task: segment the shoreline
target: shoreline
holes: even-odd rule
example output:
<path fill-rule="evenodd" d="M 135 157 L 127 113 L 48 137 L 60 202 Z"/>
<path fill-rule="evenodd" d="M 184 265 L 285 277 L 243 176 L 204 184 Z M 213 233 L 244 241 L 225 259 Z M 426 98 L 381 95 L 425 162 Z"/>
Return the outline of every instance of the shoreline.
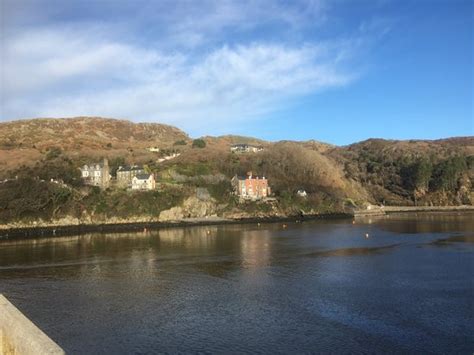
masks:
<path fill-rule="evenodd" d="M 386 206 L 382 208 L 378 208 L 367 213 L 363 210 L 350 213 L 328 213 L 322 214 L 258 217 L 228 218 L 219 217 L 197 218 L 191 218 L 182 220 L 162 222 L 156 221 L 146 221 L 110 223 L 86 223 L 63 225 L 25 226 L 16 227 L 0 228 L 0 240 L 23 239 L 60 236 L 79 235 L 90 233 L 124 233 L 148 231 L 169 228 L 177 228 L 201 226 L 232 225 L 255 223 L 267 223 L 320 220 L 337 219 L 345 219 L 361 217 L 382 217 L 389 214 L 404 213 L 457 212 L 474 212 L 474 206 L 466 205 L 461 206 Z"/>
<path fill-rule="evenodd" d="M 60 225 L 17 227 L 0 229 L 0 240 L 25 239 L 47 237 L 77 235 L 81 235 L 89 233 L 125 233 L 149 231 L 170 228 L 177 228 L 203 226 L 228 225 L 233 225 L 255 223 L 272 223 L 279 222 L 306 221 L 322 219 L 346 219 L 353 218 L 353 215 L 348 213 L 329 213 L 327 214 L 303 215 L 305 216 L 297 215 L 281 217 L 255 217 L 232 219 L 219 217 L 201 218 L 191 218 L 183 220 L 164 222 L 153 221 L 145 222 L 115 223 L 88 223 L 73 225 Z"/>

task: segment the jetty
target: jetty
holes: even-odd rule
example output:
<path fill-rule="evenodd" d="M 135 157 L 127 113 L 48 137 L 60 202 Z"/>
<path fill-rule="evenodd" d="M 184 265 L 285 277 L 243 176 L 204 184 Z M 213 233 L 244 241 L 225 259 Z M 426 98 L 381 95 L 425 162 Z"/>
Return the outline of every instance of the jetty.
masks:
<path fill-rule="evenodd" d="M 353 209 L 352 214 L 355 217 L 379 216 L 383 216 L 387 214 L 396 213 L 421 212 L 465 212 L 474 211 L 474 205 L 444 206 L 385 206 L 369 205 L 365 208 Z"/>

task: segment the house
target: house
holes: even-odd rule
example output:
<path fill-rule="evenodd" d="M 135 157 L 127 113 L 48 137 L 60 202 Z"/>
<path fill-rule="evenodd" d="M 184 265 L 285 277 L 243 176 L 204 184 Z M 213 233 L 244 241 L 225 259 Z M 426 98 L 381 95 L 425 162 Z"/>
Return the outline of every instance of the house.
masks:
<path fill-rule="evenodd" d="M 145 174 L 145 169 L 141 166 L 133 165 L 131 166 L 120 166 L 117 171 L 116 173 L 117 179 L 117 185 L 121 187 L 131 187 L 132 183 L 132 179 L 137 175 L 141 174 Z"/>
<path fill-rule="evenodd" d="M 153 174 L 137 174 L 139 175 L 134 176 L 132 180 L 132 184 L 131 186 L 132 190 L 154 190 L 156 185 L 155 181 L 154 176 Z"/>
<path fill-rule="evenodd" d="M 169 160 L 173 159 L 180 156 L 182 154 L 180 153 L 174 152 L 164 156 L 163 157 L 158 159 L 157 162 L 160 163 Z"/>
<path fill-rule="evenodd" d="M 240 153 L 248 153 L 250 152 L 255 153 L 263 150 L 263 147 L 261 146 L 256 146 L 248 144 L 232 144 L 230 148 L 231 152 Z"/>
<path fill-rule="evenodd" d="M 97 186 L 101 188 L 106 188 L 109 186 L 111 177 L 110 170 L 107 159 L 104 159 L 102 163 L 96 163 L 87 165 L 87 164 L 81 167 L 81 175 L 85 183 L 90 185 Z"/>
<path fill-rule="evenodd" d="M 307 197 L 307 192 L 303 189 L 299 189 L 296 194 L 297 194 L 297 196 L 305 198 Z"/>
<path fill-rule="evenodd" d="M 268 197 L 272 193 L 269 184 L 268 186 L 268 181 L 265 177 L 261 177 L 255 176 L 250 172 L 245 176 L 234 176 L 231 182 L 234 189 L 235 194 L 244 199 L 256 200 Z"/>

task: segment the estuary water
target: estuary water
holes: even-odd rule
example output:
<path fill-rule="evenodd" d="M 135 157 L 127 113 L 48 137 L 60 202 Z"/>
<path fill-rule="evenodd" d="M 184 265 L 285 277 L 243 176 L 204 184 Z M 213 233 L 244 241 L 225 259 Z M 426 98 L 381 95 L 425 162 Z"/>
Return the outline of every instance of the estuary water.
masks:
<path fill-rule="evenodd" d="M 301 223 L 277 223 L 178 228 L 131 234 L 102 234 L 9 241 L 0 241 L 0 291 L 26 315 L 68 352 L 74 354 L 171 353 L 371 353 L 474 353 L 474 213 L 425 213 L 392 215 L 375 219 L 314 221 Z"/>

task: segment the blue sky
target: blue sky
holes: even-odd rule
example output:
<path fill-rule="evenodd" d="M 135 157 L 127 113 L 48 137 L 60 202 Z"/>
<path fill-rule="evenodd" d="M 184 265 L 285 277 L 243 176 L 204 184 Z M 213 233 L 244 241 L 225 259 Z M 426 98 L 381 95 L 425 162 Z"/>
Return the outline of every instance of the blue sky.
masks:
<path fill-rule="evenodd" d="M 274 140 L 286 139 L 301 140 L 313 139 L 338 144 L 347 144 L 372 137 L 394 139 L 435 138 L 474 135 L 473 23 L 474 15 L 473 1 L 449 0 L 394 1 L 390 0 L 299 0 L 289 1 L 267 0 L 126 1 L 118 0 L 1 0 L 1 121 L 35 117 L 99 116 L 129 119 L 138 122 L 158 122 L 176 125 L 194 136 L 234 133 Z"/>

